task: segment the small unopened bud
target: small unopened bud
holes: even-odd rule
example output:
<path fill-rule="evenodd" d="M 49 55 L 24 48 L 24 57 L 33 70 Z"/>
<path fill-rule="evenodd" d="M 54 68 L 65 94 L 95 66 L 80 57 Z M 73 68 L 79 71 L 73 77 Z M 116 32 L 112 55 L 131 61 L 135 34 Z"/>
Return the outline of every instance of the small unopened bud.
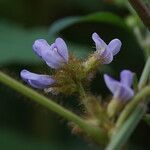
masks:
<path fill-rule="evenodd" d="M 95 71 L 95 69 L 100 65 L 100 61 L 99 63 L 97 56 L 96 57 L 96 53 L 94 53 L 91 55 L 90 56 L 83 64 L 84 68 L 85 68 L 85 72 L 87 73 L 91 73 L 91 72 Z"/>
<path fill-rule="evenodd" d="M 111 118 L 117 115 L 120 111 L 124 105 L 122 102 L 122 101 L 116 99 L 112 99 L 108 105 L 107 109 L 107 113 L 110 118 Z"/>

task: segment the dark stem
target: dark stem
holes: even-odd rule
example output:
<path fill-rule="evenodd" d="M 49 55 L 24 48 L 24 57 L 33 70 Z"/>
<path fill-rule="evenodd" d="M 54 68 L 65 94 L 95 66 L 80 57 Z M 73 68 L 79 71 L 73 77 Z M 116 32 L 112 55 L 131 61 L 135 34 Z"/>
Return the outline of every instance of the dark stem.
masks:
<path fill-rule="evenodd" d="M 129 2 L 135 10 L 145 25 L 150 31 L 150 11 L 148 7 L 144 4 L 143 0 L 128 0 Z"/>

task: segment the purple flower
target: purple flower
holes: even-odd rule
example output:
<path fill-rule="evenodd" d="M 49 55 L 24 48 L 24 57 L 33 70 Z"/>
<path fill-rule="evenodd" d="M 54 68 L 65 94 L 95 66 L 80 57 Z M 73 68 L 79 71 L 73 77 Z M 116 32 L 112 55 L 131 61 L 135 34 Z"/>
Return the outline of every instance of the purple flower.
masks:
<path fill-rule="evenodd" d="M 46 63 L 46 64 L 52 68 L 57 69 L 61 67 L 66 63 L 68 62 L 68 51 L 67 46 L 63 39 L 61 38 L 57 38 L 53 44 L 49 45 L 46 40 L 43 39 L 39 39 L 34 42 L 33 47 L 34 52 L 43 59 Z"/>
<path fill-rule="evenodd" d="M 122 44 L 120 40 L 119 39 L 115 39 L 111 40 L 109 44 L 108 45 L 101 39 L 97 33 L 93 33 L 92 36 L 93 41 L 95 42 L 96 48 L 96 52 L 98 52 L 98 58 L 101 62 L 103 64 L 110 64 L 108 63 L 112 62 L 113 58 L 113 56 L 117 54 L 120 50 Z"/>
<path fill-rule="evenodd" d="M 131 87 L 133 79 L 133 73 L 131 71 L 127 70 L 123 70 L 120 74 L 120 82 L 116 80 L 105 74 L 104 77 L 104 78 L 106 85 L 108 88 L 112 93 L 114 97 L 114 98 L 119 99 L 123 101 L 129 100 L 130 99 L 134 96 L 134 92 L 132 88 L 131 90 Z"/>
<path fill-rule="evenodd" d="M 53 84 L 54 83 L 55 83 L 54 79 L 52 79 L 52 77 L 47 75 L 43 75 L 32 73 L 26 70 L 22 70 L 20 73 L 21 78 L 31 86 L 35 88 L 42 89 L 46 88 Z"/>

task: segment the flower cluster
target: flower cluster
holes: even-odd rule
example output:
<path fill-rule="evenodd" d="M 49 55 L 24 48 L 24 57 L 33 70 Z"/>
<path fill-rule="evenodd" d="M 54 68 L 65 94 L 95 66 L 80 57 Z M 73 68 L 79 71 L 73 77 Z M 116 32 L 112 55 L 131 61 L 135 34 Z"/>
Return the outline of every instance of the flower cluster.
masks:
<path fill-rule="evenodd" d="M 33 45 L 33 49 L 36 54 L 46 62 L 46 64 L 52 68 L 57 69 L 61 67 L 66 63 L 68 62 L 68 50 L 66 44 L 63 39 L 59 38 L 57 38 L 55 42 L 51 45 L 48 44 L 46 40 L 42 39 L 36 40 Z M 42 89 L 44 89 L 50 86 L 55 83 L 55 81 L 51 76 L 47 75 L 41 75 L 33 73 L 30 72 L 26 70 L 22 70 L 20 76 L 21 74 L 22 79 L 28 83 L 30 85 L 35 88 Z"/>
<path fill-rule="evenodd" d="M 74 74 L 77 74 L 76 77 L 81 75 L 82 73 L 82 79 L 87 77 L 90 72 L 88 71 L 84 65 L 84 64 L 88 64 L 88 68 L 92 63 L 87 61 L 78 63 L 77 62 L 78 66 L 75 66 L 76 62 L 69 60 L 73 60 L 71 56 L 69 56 L 67 46 L 65 42 L 62 38 L 57 38 L 53 44 L 49 45 L 46 40 L 42 39 L 39 39 L 34 42 L 33 46 L 33 50 L 41 59 L 45 61 L 47 65 L 53 69 L 59 70 L 70 64 L 72 65 L 70 68 L 74 67 L 77 70 L 74 70 Z M 96 47 L 96 51 L 94 53 L 91 57 L 94 61 L 92 68 L 98 64 L 108 64 L 113 60 L 113 56 L 117 54 L 120 50 L 121 46 L 121 41 L 118 39 L 113 39 L 108 45 L 99 37 L 97 33 L 92 33 L 92 38 L 95 43 Z M 58 83 L 60 81 L 56 81 L 57 77 L 53 76 L 45 75 L 40 75 L 33 73 L 30 72 L 26 70 L 22 70 L 21 72 L 21 76 L 24 81 L 25 81 L 30 85 L 35 88 L 42 89 L 50 88 L 50 86 L 51 86 Z M 58 74 L 63 74 L 61 69 L 60 73 Z M 78 70 L 82 70 L 82 72 L 78 72 Z M 63 75 L 66 76 L 66 75 L 67 74 Z"/>
<path fill-rule="evenodd" d="M 84 114 L 89 122 L 101 128 L 109 134 L 115 123 L 111 121 L 117 119 L 109 119 L 113 117 L 116 118 L 127 102 L 134 96 L 134 92 L 132 88 L 131 89 L 133 78 L 133 74 L 130 70 L 125 70 L 121 71 L 120 76 L 120 81 L 118 81 L 106 74 L 104 74 L 104 80 L 106 85 L 113 95 L 111 100 L 107 103 L 106 107 L 101 101 L 99 104 L 98 98 L 85 92 L 84 89 L 89 81 L 89 77 L 97 70 L 100 65 L 107 64 L 111 63 L 113 61 L 113 57 L 120 51 L 122 43 L 119 39 L 114 39 L 110 41 L 108 45 L 101 39 L 97 33 L 93 33 L 92 38 L 94 42 L 96 47 L 96 51 L 89 56 L 86 60 L 81 60 L 77 58 L 73 55 L 68 52 L 67 46 L 65 42 L 62 38 L 57 38 L 53 44 L 49 45 L 46 40 L 42 39 L 36 40 L 33 45 L 33 51 L 54 71 L 52 75 L 36 74 L 24 69 L 20 74 L 22 79 L 26 82 L 31 86 L 38 89 L 44 89 L 45 92 L 58 93 L 71 94 L 75 93 L 75 92 L 79 94 L 81 98 L 81 102 L 85 108 L 85 113 Z"/>

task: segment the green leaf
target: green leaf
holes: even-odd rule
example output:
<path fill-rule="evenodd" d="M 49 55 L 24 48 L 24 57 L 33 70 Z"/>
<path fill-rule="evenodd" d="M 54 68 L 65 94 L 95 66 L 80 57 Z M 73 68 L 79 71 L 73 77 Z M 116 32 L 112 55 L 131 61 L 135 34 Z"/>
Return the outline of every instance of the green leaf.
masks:
<path fill-rule="evenodd" d="M 87 145 L 86 146 L 83 142 L 82 144 L 80 139 L 80 143 L 77 141 L 71 141 L 63 143 L 62 141 L 49 140 L 44 140 L 38 136 L 32 136 L 26 133 L 20 132 L 20 130 L 16 130 L 8 128 L 4 127 L 6 128 L 0 128 L 0 149 L 5 150 L 60 150 L 60 146 L 61 148 L 61 150 L 81 150 L 86 149 L 90 150 Z"/>
<path fill-rule="evenodd" d="M 14 24 L 7 22 L 0 22 L 0 65 L 2 66 L 6 64 L 13 63 L 18 63 L 31 64 L 35 64 L 40 63 L 40 59 L 35 54 L 32 50 L 32 45 L 34 41 L 35 40 L 39 38 L 43 38 L 48 40 L 48 42 L 50 38 L 51 43 L 54 39 L 54 37 L 49 38 L 47 29 L 39 28 L 34 29 L 30 30 L 26 30 L 15 24 Z M 69 46 L 72 51 L 76 56 L 81 57 L 86 56 L 88 52 L 87 49 L 89 48 L 84 45 L 76 43 L 70 43 L 70 46 Z M 69 22 L 74 20 L 70 19 L 72 20 L 69 19 L 68 23 L 71 23 Z M 56 32 L 55 28 L 54 31 Z M 63 28 L 63 23 L 62 26 Z"/>
<path fill-rule="evenodd" d="M 120 0 L 114 0 L 114 1 L 116 4 L 117 5 L 121 7 L 127 7 L 128 3 L 128 1 Z"/>
<path fill-rule="evenodd" d="M 35 55 L 32 50 L 32 45 L 35 39 L 39 38 L 43 38 L 48 39 L 47 33 L 46 29 L 40 28 L 30 30 L 26 30 L 15 24 L 14 24 L 7 22 L 0 22 L 0 65 L 4 65 L 5 64 L 18 62 L 27 63 L 36 63 L 41 61 Z"/>
<path fill-rule="evenodd" d="M 64 29 L 66 29 L 68 27 L 77 23 L 94 22 L 105 23 L 112 24 L 123 28 L 124 29 L 128 29 L 127 25 L 126 24 L 123 19 L 116 15 L 108 12 L 99 12 L 95 13 L 83 16 L 69 17 L 68 17 L 58 20 L 51 25 L 49 31 L 49 36 L 52 37 L 54 36 Z"/>
<path fill-rule="evenodd" d="M 52 24 L 50 27 L 49 32 L 49 36 L 52 37 L 54 37 L 52 36 L 58 33 L 62 30 L 78 22 L 79 22 L 79 21 L 81 17 L 75 17 L 71 16 L 73 17 L 69 17 L 63 18 L 58 20 L 53 23 Z"/>

